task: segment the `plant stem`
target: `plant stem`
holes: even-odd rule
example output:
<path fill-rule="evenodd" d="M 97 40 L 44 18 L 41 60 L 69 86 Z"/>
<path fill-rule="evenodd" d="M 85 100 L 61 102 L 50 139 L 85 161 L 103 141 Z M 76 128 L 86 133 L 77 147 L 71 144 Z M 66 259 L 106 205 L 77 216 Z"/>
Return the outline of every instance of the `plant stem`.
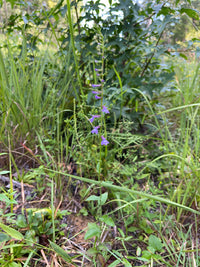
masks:
<path fill-rule="evenodd" d="M 74 38 L 74 31 L 72 22 L 71 11 L 70 0 L 67 0 L 67 7 L 68 19 L 69 25 L 70 35 L 72 46 L 73 53 L 74 57 L 75 67 L 77 76 L 80 89 L 81 93 L 82 98 L 84 95 L 83 91 L 82 84 L 79 72 L 79 67 L 78 65 L 76 52 Z M 79 102 L 80 105 L 80 98 L 76 89 L 75 88 L 75 93 Z"/>

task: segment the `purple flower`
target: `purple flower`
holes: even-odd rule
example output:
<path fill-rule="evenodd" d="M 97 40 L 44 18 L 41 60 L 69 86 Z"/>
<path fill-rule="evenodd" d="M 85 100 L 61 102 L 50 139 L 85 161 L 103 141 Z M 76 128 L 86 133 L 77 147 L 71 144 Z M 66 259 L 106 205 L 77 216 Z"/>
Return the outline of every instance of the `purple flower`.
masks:
<path fill-rule="evenodd" d="M 96 72 L 101 71 L 99 69 L 95 68 L 95 70 Z"/>
<path fill-rule="evenodd" d="M 102 117 L 99 115 L 93 115 L 91 119 L 89 121 L 92 123 L 96 117 L 97 118 Z"/>
<path fill-rule="evenodd" d="M 109 145 L 109 143 L 104 136 L 101 136 L 101 137 L 102 138 L 101 145 L 105 145 L 105 147 L 108 143 Z"/>
<path fill-rule="evenodd" d="M 101 84 L 92 84 L 91 86 L 94 88 L 99 87 L 101 87 Z"/>
<path fill-rule="evenodd" d="M 103 106 L 102 111 L 103 112 L 107 114 L 109 114 L 110 113 L 107 107 L 103 105 L 102 108 Z"/>
<path fill-rule="evenodd" d="M 95 126 L 91 132 L 93 134 L 98 134 L 98 130 L 100 127 L 101 126 L 96 126 L 96 128 Z"/>
<path fill-rule="evenodd" d="M 102 92 L 96 91 L 92 91 L 93 94 L 95 94 L 95 99 L 101 99 L 101 97 L 96 94 L 100 94 Z"/>
<path fill-rule="evenodd" d="M 103 83 L 106 81 L 103 79 L 100 81 Z"/>

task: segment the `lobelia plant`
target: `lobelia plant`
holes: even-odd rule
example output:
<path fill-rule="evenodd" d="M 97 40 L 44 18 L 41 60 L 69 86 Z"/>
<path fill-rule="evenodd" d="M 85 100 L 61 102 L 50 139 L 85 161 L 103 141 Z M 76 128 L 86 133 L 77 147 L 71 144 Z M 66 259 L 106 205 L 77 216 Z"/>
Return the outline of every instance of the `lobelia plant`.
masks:
<path fill-rule="evenodd" d="M 92 134 L 97 135 L 99 136 L 100 152 L 100 157 L 99 162 L 97 168 L 98 173 L 100 178 L 102 162 L 102 146 L 105 146 L 105 158 L 107 155 L 107 144 L 108 146 L 109 142 L 107 139 L 107 133 L 106 128 L 105 115 L 110 113 L 108 107 L 105 105 L 103 95 L 104 76 L 104 48 L 103 37 L 99 29 L 98 32 L 100 37 L 100 41 L 99 45 L 101 50 L 102 51 L 98 54 L 102 56 L 100 60 L 95 60 L 94 65 L 95 63 L 94 73 L 94 77 L 95 83 L 90 85 L 93 88 L 92 93 L 93 94 L 96 101 L 100 101 L 100 107 L 101 113 L 92 115 L 90 119 L 89 120 L 92 125 L 93 129 L 91 131 Z M 98 125 L 94 125 L 94 122 L 98 119 L 99 119 L 99 121 Z M 101 64 L 101 66 L 98 65 Z"/>

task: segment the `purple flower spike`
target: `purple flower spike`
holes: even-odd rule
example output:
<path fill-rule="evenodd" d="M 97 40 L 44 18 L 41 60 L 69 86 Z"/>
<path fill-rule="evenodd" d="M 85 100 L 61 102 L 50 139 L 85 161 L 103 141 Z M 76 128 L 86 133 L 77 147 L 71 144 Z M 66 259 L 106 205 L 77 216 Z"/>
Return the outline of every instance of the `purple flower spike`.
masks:
<path fill-rule="evenodd" d="M 97 100 L 102 98 L 97 95 L 95 95 L 95 99 L 97 99 Z"/>
<path fill-rule="evenodd" d="M 92 91 L 93 94 L 100 94 L 102 92 L 98 91 Z"/>
<path fill-rule="evenodd" d="M 96 126 L 96 128 L 95 126 L 91 132 L 93 134 L 98 134 L 98 130 L 100 127 L 101 126 Z"/>
<path fill-rule="evenodd" d="M 103 106 L 102 111 L 103 112 L 107 114 L 109 114 L 110 113 L 107 107 L 103 105 L 102 108 Z"/>
<path fill-rule="evenodd" d="M 99 115 L 93 115 L 91 119 L 89 121 L 92 123 L 96 117 L 97 118 L 102 117 Z"/>
<path fill-rule="evenodd" d="M 91 86 L 94 88 L 99 87 L 101 87 L 101 84 L 92 84 Z"/>
<path fill-rule="evenodd" d="M 95 70 L 96 72 L 101 71 L 99 69 L 95 68 Z"/>
<path fill-rule="evenodd" d="M 109 145 L 109 143 L 104 136 L 101 136 L 101 137 L 102 138 L 101 145 L 105 145 L 105 147 L 108 143 Z"/>

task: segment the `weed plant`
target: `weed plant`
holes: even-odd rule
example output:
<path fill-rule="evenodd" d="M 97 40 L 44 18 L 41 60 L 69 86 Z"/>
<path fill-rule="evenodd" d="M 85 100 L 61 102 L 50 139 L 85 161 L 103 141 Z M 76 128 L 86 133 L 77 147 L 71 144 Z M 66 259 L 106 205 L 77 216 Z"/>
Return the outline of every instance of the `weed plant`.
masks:
<path fill-rule="evenodd" d="M 174 65 L 176 76 L 176 91 L 162 93 L 158 106 L 148 95 L 137 88 L 124 88 L 117 69 L 113 69 L 120 85 L 114 98 L 109 95 L 115 89 L 104 87 L 105 72 L 104 41 L 99 29 L 95 38 L 99 41 L 99 58 L 93 59 L 92 74 L 87 75 L 94 80 L 89 80 L 90 88 L 83 89 L 81 82 L 79 59 L 76 51 L 72 21 L 69 19 L 74 65 L 69 65 L 71 49 L 65 58 L 53 57 L 47 53 L 40 55 L 36 54 L 32 62 L 24 45 L 21 55 L 15 58 L 11 46 L 7 43 L 7 60 L 2 52 L 0 56 L 1 128 L 2 143 L 8 145 L 10 190 L 1 189 L 0 199 L 4 205 L 0 220 L 0 236 L 1 246 L 0 263 L 4 266 L 33 266 L 33 262 L 43 260 L 48 267 L 50 261 L 60 265 L 67 264 L 76 266 L 85 264 L 85 259 L 93 266 L 199 266 L 198 218 L 199 210 L 199 63 L 180 62 Z M 22 197 L 24 182 L 31 182 L 43 196 L 48 196 L 49 207 L 33 209 L 24 208 L 25 201 L 22 201 L 21 214 L 14 214 L 14 205 L 18 202 L 13 186 L 13 170 L 20 171 L 13 156 L 12 148 L 21 141 L 31 157 L 35 158 L 40 166 L 34 170 L 24 171 L 20 177 Z M 77 195 L 70 191 L 75 185 L 79 203 L 79 213 L 93 217 L 94 221 L 89 223 L 85 236 L 87 250 L 75 243 L 76 253 L 67 250 L 66 243 L 74 244 L 69 229 L 64 242 L 60 235 L 65 235 L 59 227 L 59 211 L 62 201 L 71 202 Z M 134 109 L 130 109 L 132 102 L 126 103 L 126 91 L 134 97 L 138 93 L 141 97 Z M 131 117 L 127 117 L 125 112 L 126 108 L 131 112 L 140 114 L 140 120 L 133 121 Z M 37 155 L 30 148 L 36 144 L 40 151 Z M 67 1 L 68 18 L 71 18 L 70 2 Z M 61 215 L 68 213 L 67 208 L 63 208 Z M 117 117 L 113 110 L 118 110 Z M 0 175 L 7 174 L 1 170 Z"/>

